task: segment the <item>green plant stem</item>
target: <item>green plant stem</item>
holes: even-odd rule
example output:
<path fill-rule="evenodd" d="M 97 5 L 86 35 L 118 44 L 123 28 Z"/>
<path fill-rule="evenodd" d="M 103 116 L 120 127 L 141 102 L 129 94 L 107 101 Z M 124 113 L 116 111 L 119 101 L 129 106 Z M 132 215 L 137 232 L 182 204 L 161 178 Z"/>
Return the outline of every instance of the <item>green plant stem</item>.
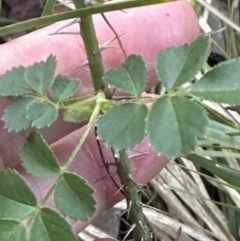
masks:
<path fill-rule="evenodd" d="M 77 154 L 81 148 L 87 137 L 91 129 L 95 126 L 97 119 L 98 116 L 101 110 L 103 104 L 105 100 L 105 96 L 103 92 L 99 92 L 98 94 L 97 103 L 94 109 L 90 119 L 87 125 L 86 129 L 83 134 L 78 144 L 71 155 L 67 162 L 63 167 L 62 170 L 64 171 L 68 170 L 71 165 L 73 162 Z"/>
<path fill-rule="evenodd" d="M 133 231 L 134 233 L 134 239 L 137 240 L 146 241 L 150 241 L 151 239 L 151 231 L 150 231 L 148 222 L 145 216 L 142 211 L 141 205 L 141 201 L 139 200 L 137 183 L 136 185 L 131 174 L 130 161 L 127 153 L 126 150 L 122 150 L 117 153 L 118 157 L 115 157 L 117 172 L 120 178 L 123 185 L 123 188 L 125 196 L 127 201 L 128 207 L 129 217 L 135 227 Z"/>
<path fill-rule="evenodd" d="M 117 159 L 117 171 L 120 178 L 124 186 L 124 191 L 127 201 L 129 205 L 129 217 L 130 219 L 136 227 L 134 229 L 134 235 L 136 240 L 147 241 L 151 241 L 151 233 L 146 219 L 141 209 L 141 203 L 138 196 L 138 188 L 131 177 L 131 172 L 129 159 L 125 150 L 120 151 L 120 152 L 120 157 L 119 162 Z M 104 74 L 104 69 L 97 39 L 93 23 L 91 16 L 81 16 L 81 21 L 80 25 L 81 29 L 81 34 L 86 50 L 93 81 L 94 87 L 96 91 L 103 87 L 103 83 L 102 78 Z M 87 128 L 77 146 L 69 159 L 64 167 L 64 168 L 68 169 L 74 160 L 78 152 L 81 148 L 89 132 L 95 123 L 98 115 L 104 102 L 102 101 L 96 105 L 96 106 L 89 122 Z M 84 8 L 84 0 L 75 0 L 75 4 L 76 8 Z"/>
<path fill-rule="evenodd" d="M 89 64 L 90 69 L 93 83 L 95 91 L 97 91 L 103 87 L 103 82 L 102 78 L 104 74 L 104 69 L 102 61 L 101 51 L 99 51 L 99 45 L 96 34 L 92 18 L 92 16 L 83 16 L 82 18 L 81 16 L 80 27 L 80 31 L 85 47 Z M 74 1 L 76 8 L 85 8 L 84 1 L 85 0 L 76 0 Z"/>
<path fill-rule="evenodd" d="M 48 25 L 59 21 L 73 18 L 82 17 L 80 18 L 94 14 L 108 12 L 116 10 L 131 8 L 141 6 L 151 5 L 154 4 L 163 3 L 166 1 L 164 0 L 129 0 L 131 1 L 116 2 L 107 4 L 103 4 L 96 6 L 88 7 L 74 10 L 67 12 L 59 13 L 46 16 L 37 18 L 35 18 L 14 24 L 10 25 L 0 28 L 0 36 L 2 36 L 32 28 Z"/>
<path fill-rule="evenodd" d="M 41 16 L 43 16 L 50 15 L 54 6 L 54 5 L 56 1 L 57 0 L 47 0 L 46 4 L 45 5 L 44 9 Z"/>

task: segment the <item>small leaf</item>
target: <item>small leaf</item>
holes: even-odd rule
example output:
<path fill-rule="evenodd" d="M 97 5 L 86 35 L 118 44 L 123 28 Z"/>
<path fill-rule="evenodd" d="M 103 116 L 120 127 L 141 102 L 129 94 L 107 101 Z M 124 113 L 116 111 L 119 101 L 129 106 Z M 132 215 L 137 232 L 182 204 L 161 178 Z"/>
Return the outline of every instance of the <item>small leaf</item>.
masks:
<path fill-rule="evenodd" d="M 51 209 L 47 208 L 42 208 L 41 210 L 36 216 L 33 222 L 33 224 L 30 231 L 30 236 L 29 241 L 76 241 L 78 240 L 72 229 L 72 228 L 68 222 L 57 212 Z M 69 205 L 71 205 L 70 202 Z"/>
<path fill-rule="evenodd" d="M 26 129 L 30 124 L 30 122 L 26 117 L 29 106 L 36 101 L 36 98 L 34 97 L 20 97 L 22 96 L 15 98 L 8 106 L 5 110 L 5 114 L 3 115 L 2 119 L 5 123 L 5 127 L 10 131 L 19 131 L 23 129 Z"/>
<path fill-rule="evenodd" d="M 37 128 L 41 128 L 47 126 L 49 127 L 58 117 L 58 109 L 54 106 L 46 102 L 40 101 L 42 100 L 37 100 L 30 105 L 28 109 L 27 116 L 26 116 L 28 121 L 32 123 L 31 124 L 32 126 L 36 126 Z"/>
<path fill-rule="evenodd" d="M 197 143 L 197 138 L 204 136 L 205 131 L 208 120 L 205 111 L 197 104 L 185 98 L 177 96 L 170 98 L 167 96 L 158 99 L 153 105 L 149 113 L 149 116 L 147 122 L 147 130 L 151 144 L 155 147 L 156 151 L 159 153 L 165 154 L 170 157 L 177 157 L 190 152 L 193 150 Z"/>
<path fill-rule="evenodd" d="M 9 217 L 19 219 L 27 215 L 34 210 L 34 208 L 37 204 L 36 198 L 34 194 L 30 188 L 27 183 L 19 173 L 14 170 L 8 169 L 0 172 L 0 218 Z"/>
<path fill-rule="evenodd" d="M 96 104 L 96 96 L 94 95 L 88 95 L 90 96 L 79 97 L 81 98 L 67 100 L 63 102 L 63 105 L 66 110 L 64 113 L 64 120 L 67 121 L 76 123 L 78 122 L 79 123 L 83 121 L 89 120 L 89 119 L 91 116 L 94 108 Z"/>
<path fill-rule="evenodd" d="M 157 71 L 160 79 L 165 87 L 169 90 L 176 88 L 191 80 L 206 61 L 208 57 L 209 53 L 210 44 L 209 37 L 205 35 L 200 35 L 196 40 L 189 44 L 184 45 L 179 47 L 171 47 L 161 50 L 157 55 L 156 63 Z"/>
<path fill-rule="evenodd" d="M 23 162 L 25 168 L 32 174 L 38 177 L 42 177 L 45 178 L 57 176 L 60 172 L 60 167 L 58 163 L 57 159 L 50 147 L 39 132 L 34 131 L 32 132 L 31 132 L 27 139 L 27 141 L 22 147 L 20 155 Z"/>
<path fill-rule="evenodd" d="M 64 173 L 57 183 L 56 188 L 54 194 L 54 198 L 56 206 L 60 210 L 63 215 L 68 216 L 75 220 L 88 221 L 89 217 L 93 216 L 96 210 L 95 206 L 97 201 L 93 198 L 93 194 L 94 190 L 88 185 L 84 179 L 72 173 Z"/>
<path fill-rule="evenodd" d="M 196 96 L 212 101 L 222 103 L 227 103 L 233 105 L 239 105 L 240 103 L 240 60 L 231 60 L 222 63 L 218 65 L 211 70 L 206 74 L 196 83 L 192 87 L 190 93 Z"/>
<path fill-rule="evenodd" d="M 103 80 L 107 83 L 115 86 L 116 87 L 131 93 L 138 97 L 139 96 L 141 95 L 144 90 L 147 80 L 147 69 L 144 61 L 141 55 L 131 55 L 127 58 L 126 62 L 117 68 L 108 70 L 105 74 L 103 78 Z"/>
<path fill-rule="evenodd" d="M 0 219 L 0 240 L 3 241 L 27 241 L 27 234 L 25 226 L 21 223 L 15 220 L 9 219 Z"/>
<path fill-rule="evenodd" d="M 26 69 L 25 76 L 27 83 L 36 91 L 40 94 L 46 94 L 52 83 L 53 82 L 57 64 L 56 58 L 54 56 L 50 55 L 47 59 L 46 61 L 42 61 L 38 63 L 35 63 L 31 66 L 30 66 Z"/>
<path fill-rule="evenodd" d="M 53 85 L 52 86 L 52 96 L 55 101 L 61 101 L 66 99 L 73 95 L 79 88 L 80 84 L 80 81 L 75 79 L 71 79 L 69 76 L 65 75 L 60 75 L 59 73 L 56 78 Z"/>
<path fill-rule="evenodd" d="M 112 147 L 117 150 L 125 149 L 130 149 L 140 142 L 144 136 L 145 124 L 145 120 L 148 110 L 146 106 L 133 103 L 127 103 L 121 105 L 115 106 L 109 111 L 104 114 L 101 118 L 98 123 L 98 135 L 99 139 L 106 141 L 108 145 Z"/>
<path fill-rule="evenodd" d="M 0 76 L 0 94 L 4 96 L 11 95 L 15 95 L 26 94 L 32 92 L 32 90 L 30 86 L 26 83 L 24 76 L 26 68 L 22 67 L 24 66 L 19 66 L 18 68 L 14 67 L 10 70 L 6 71 L 6 72 L 4 75 Z"/>

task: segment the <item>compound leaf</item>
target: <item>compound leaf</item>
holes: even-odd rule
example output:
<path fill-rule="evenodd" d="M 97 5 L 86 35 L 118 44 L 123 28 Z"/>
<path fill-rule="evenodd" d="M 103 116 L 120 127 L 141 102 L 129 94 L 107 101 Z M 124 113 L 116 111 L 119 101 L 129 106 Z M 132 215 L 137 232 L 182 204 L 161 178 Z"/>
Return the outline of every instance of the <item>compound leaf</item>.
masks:
<path fill-rule="evenodd" d="M 75 220 L 79 220 L 86 221 L 95 213 L 96 209 L 95 207 L 96 203 L 95 199 L 93 198 L 93 194 L 94 190 L 88 185 L 84 179 L 72 173 L 64 173 L 57 183 L 56 188 L 54 194 L 54 198 L 56 206 L 60 210 L 63 215 L 68 216 Z"/>
<path fill-rule="evenodd" d="M 158 153 L 166 154 L 168 156 L 174 158 L 188 153 L 193 150 L 197 143 L 197 138 L 203 136 L 207 125 L 208 121 L 205 111 L 197 104 L 185 98 L 177 96 L 171 97 L 165 96 L 158 99 L 153 105 L 149 113 L 147 124 L 147 131 L 149 136 L 150 142 L 155 148 Z"/>
<path fill-rule="evenodd" d="M 58 163 L 57 159 L 55 155 L 47 143 L 39 132 L 35 131 L 31 132 L 27 139 L 27 141 L 22 147 L 20 155 L 23 162 L 25 168 L 32 174 L 38 177 L 42 177 L 45 178 L 57 176 L 60 172 L 60 167 Z"/>
<path fill-rule="evenodd" d="M 10 131 L 19 131 L 23 129 L 26 129 L 30 124 L 29 120 L 26 118 L 29 106 L 36 101 L 36 98 L 34 97 L 25 97 L 21 96 L 16 98 L 8 105 L 8 106 L 5 110 L 5 112 L 2 118 L 2 119 L 5 123 L 5 127 Z"/>
<path fill-rule="evenodd" d="M 26 82 L 24 76 L 26 69 L 25 67 L 21 66 L 17 67 L 14 67 L 10 70 L 6 71 L 6 73 L 1 76 L 0 77 L 0 94 L 4 96 L 11 95 L 15 95 L 26 94 L 32 92 L 32 90 L 30 86 Z"/>
<path fill-rule="evenodd" d="M 239 79 L 240 73 L 240 60 L 229 60 L 231 61 L 224 62 L 218 65 L 211 70 L 207 73 L 196 83 L 192 87 L 190 93 L 196 96 L 212 101 L 222 103 L 227 103 L 233 105 L 240 105 L 240 83 Z"/>
<path fill-rule="evenodd" d="M 51 209 L 47 208 L 42 208 L 38 214 L 36 216 L 33 222 L 33 224 L 30 231 L 30 236 L 29 241 L 76 241 L 78 240 L 72 229 L 71 225 L 57 212 Z M 71 204 L 69 203 L 69 205 L 73 205 Z"/>
<path fill-rule="evenodd" d="M 111 146 L 116 150 L 120 150 L 125 148 L 130 149 L 142 140 L 144 136 L 145 124 L 145 120 L 148 110 L 145 105 L 141 105 L 134 103 L 126 103 L 114 107 L 102 116 L 98 123 L 98 135 L 99 139 L 106 141 L 107 145 Z"/>
<path fill-rule="evenodd" d="M 37 203 L 36 197 L 30 188 L 27 183 L 19 173 L 15 170 L 8 169 L 1 172 L 0 173 L 0 218 L 4 218 L 9 217 L 19 219 L 27 215 L 34 210 L 34 207 L 36 207 Z"/>
<path fill-rule="evenodd" d="M 55 101 L 61 101 L 66 99 L 73 95 L 79 88 L 80 84 L 80 81 L 75 79 L 71 79 L 69 76 L 65 75 L 59 75 L 61 74 L 57 75 L 53 85 L 52 86 L 52 96 Z"/>
<path fill-rule="evenodd" d="M 131 55 L 127 58 L 126 62 L 117 68 L 108 70 L 105 74 L 103 78 L 103 80 L 107 83 L 115 86 L 116 87 L 131 93 L 138 97 L 139 96 L 141 95 L 144 90 L 147 80 L 147 69 L 144 61 L 141 55 Z"/>
<path fill-rule="evenodd" d="M 37 100 L 31 104 L 28 109 L 26 119 L 30 122 L 32 126 L 34 126 L 38 128 L 43 128 L 41 127 L 47 126 L 49 127 L 58 117 L 58 109 L 54 106 L 46 102 L 44 102 L 40 100 Z"/>
<path fill-rule="evenodd" d="M 57 64 L 56 58 L 54 56 L 50 55 L 47 59 L 46 61 L 42 61 L 37 63 L 35 63 L 31 66 L 27 67 L 25 74 L 25 77 L 27 82 L 32 88 L 33 89 L 40 94 L 46 94 L 52 83 L 53 82 Z"/>
<path fill-rule="evenodd" d="M 206 61 L 209 54 L 210 42 L 209 37 L 205 35 L 201 35 L 194 41 L 189 44 L 186 44 L 179 47 L 171 47 L 161 50 L 157 55 L 156 62 L 157 72 L 161 81 L 165 87 L 169 90 L 173 89 L 182 85 L 193 78 L 197 72 L 203 65 Z"/>
<path fill-rule="evenodd" d="M 1 237 L 0 235 L 0 240 L 5 241 L 16 241 L 14 240 L 21 241 L 27 241 L 27 234 L 25 226 L 21 223 L 15 220 L 9 219 L 0 219 L 0 231 Z"/>

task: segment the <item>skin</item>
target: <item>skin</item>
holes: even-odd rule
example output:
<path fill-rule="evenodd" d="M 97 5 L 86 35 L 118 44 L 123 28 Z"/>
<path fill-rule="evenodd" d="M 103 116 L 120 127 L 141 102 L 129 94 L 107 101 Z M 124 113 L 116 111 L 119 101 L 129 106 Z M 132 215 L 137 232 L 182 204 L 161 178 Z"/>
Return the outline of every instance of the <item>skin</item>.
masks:
<path fill-rule="evenodd" d="M 168 3 L 116 12 L 106 13 L 108 19 L 121 36 L 122 43 L 128 55 L 132 53 L 142 54 L 148 66 L 148 87 L 152 86 L 158 82 L 154 68 L 155 55 L 159 50 L 172 45 L 177 46 L 194 40 L 200 33 L 198 21 L 192 8 L 184 1 L 177 1 Z M 56 55 L 58 62 L 57 73 L 65 73 L 82 81 L 81 89 L 78 94 L 94 93 L 89 70 L 86 66 L 78 67 L 86 61 L 83 43 L 79 35 L 72 34 L 51 35 L 67 23 L 61 22 L 29 34 L 0 46 L 1 59 L 0 66 L 0 74 L 14 66 L 22 65 L 27 66 L 37 61 L 45 60 L 51 54 Z M 76 160 L 72 166 L 71 170 L 85 178 L 96 189 L 95 196 L 97 203 L 97 213 L 89 222 L 123 198 L 120 194 L 115 194 L 118 190 L 113 184 L 102 165 L 94 134 L 91 132 L 82 149 L 77 156 Z M 13 167 L 21 172 L 31 185 L 40 200 L 49 189 L 53 181 L 34 178 L 26 172 L 21 164 L 18 153 L 30 130 L 14 133 L 8 133 L 1 120 L 0 125 L 0 168 Z M 77 143 L 85 128 L 79 124 L 65 123 L 60 119 L 49 128 L 45 128 L 41 131 L 62 164 L 66 161 Z M 134 157 L 131 160 L 132 172 L 136 182 L 142 184 L 146 183 L 166 165 L 168 159 L 164 156 L 157 156 L 148 144 L 148 140 L 144 139 L 130 154 Z M 103 52 L 104 65 L 106 69 L 118 66 L 125 60 L 121 50 L 117 47 L 108 49 Z M 100 45 L 115 37 L 100 15 L 95 15 L 94 20 Z M 0 96 L 0 112 L 1 116 L 11 98 Z M 80 232 L 89 224 L 75 221 L 74 226 L 75 231 Z M 59 32 L 79 32 L 77 24 Z M 107 161 L 113 161 L 111 152 L 103 147 Z M 115 40 L 110 46 L 119 46 Z M 115 173 L 114 166 L 111 172 Z M 49 200 L 51 206 L 53 201 Z M 107 241 L 111 239 L 100 239 Z M 118 180 L 115 174 L 112 175 Z"/>

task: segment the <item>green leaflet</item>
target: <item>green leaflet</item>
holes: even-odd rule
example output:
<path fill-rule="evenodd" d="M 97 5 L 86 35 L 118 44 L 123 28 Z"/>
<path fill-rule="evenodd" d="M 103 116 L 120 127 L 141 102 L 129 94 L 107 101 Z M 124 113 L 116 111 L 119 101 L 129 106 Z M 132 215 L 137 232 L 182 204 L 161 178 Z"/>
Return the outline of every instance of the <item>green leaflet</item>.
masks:
<path fill-rule="evenodd" d="M 8 217 L 19 219 L 27 215 L 34 210 L 37 204 L 37 199 L 25 180 L 23 178 L 17 171 L 9 169 L 0 172 L 0 218 Z"/>
<path fill-rule="evenodd" d="M 106 141 L 107 145 L 111 146 L 116 150 L 120 150 L 125 148 L 130 149 L 140 142 L 143 138 L 145 133 L 144 134 L 145 126 L 145 119 L 148 111 L 147 106 L 134 103 L 127 103 L 115 106 L 101 117 L 98 123 L 98 139 Z"/>
<path fill-rule="evenodd" d="M 191 80 L 200 69 L 206 61 L 209 53 L 210 43 L 209 37 L 205 35 L 201 35 L 194 41 L 188 44 L 183 45 L 178 47 L 170 47 L 162 50 L 157 54 L 156 63 L 157 72 L 161 81 L 168 91 L 176 88 Z"/>
<path fill-rule="evenodd" d="M 57 75 L 54 82 L 52 86 L 52 96 L 55 101 L 62 101 L 68 98 L 74 94 L 79 88 L 80 84 L 79 80 L 73 79 L 66 75 L 59 75 L 61 74 Z"/>
<path fill-rule="evenodd" d="M 25 96 L 19 96 L 12 101 L 5 110 L 5 114 L 3 115 L 2 119 L 5 123 L 5 127 L 10 131 L 19 131 L 25 129 L 31 125 L 36 127 L 41 128 L 45 126 L 49 126 L 57 119 L 58 115 L 58 109 L 54 106 L 44 101 L 37 97 Z"/>
<path fill-rule="evenodd" d="M 30 231 L 30 236 L 29 241 L 76 241 L 78 240 L 72 229 L 71 225 L 57 212 L 51 209 L 47 208 L 42 208 L 33 221 L 33 223 L 32 227 Z"/>
<path fill-rule="evenodd" d="M 57 64 L 56 58 L 54 56 L 50 55 L 47 59 L 46 61 L 42 61 L 34 64 L 26 69 L 25 76 L 27 82 L 31 87 L 33 89 L 38 93 L 43 95 L 46 94 L 52 83 L 53 82 Z"/>
<path fill-rule="evenodd" d="M 96 203 L 95 199 L 93 198 L 93 194 L 94 190 L 87 183 L 84 179 L 75 174 L 66 172 L 62 176 L 57 183 L 56 188 L 54 193 L 54 197 L 55 203 L 57 207 L 61 212 L 64 216 L 68 216 L 75 220 L 88 221 L 89 218 L 95 213 L 96 209 L 95 207 Z"/>
<path fill-rule="evenodd" d="M 226 103 L 234 105 L 239 105 L 240 103 L 240 60 L 229 60 L 231 61 L 224 62 L 218 65 L 211 70 L 206 74 L 196 83 L 192 87 L 190 91 L 191 94 L 211 101 L 222 103 Z"/>
<path fill-rule="evenodd" d="M 197 138 L 204 136 L 206 128 L 208 121 L 205 111 L 197 104 L 185 98 L 177 96 L 171 97 L 165 96 L 156 100 L 149 112 L 146 129 L 149 136 L 150 142 L 155 148 L 158 153 L 166 154 L 167 156 L 172 158 L 180 156 L 188 153 L 194 150 L 197 143 Z"/>
<path fill-rule="evenodd" d="M 27 141 L 23 146 L 20 155 L 23 162 L 25 168 L 32 174 L 38 177 L 49 178 L 47 177 L 52 177 L 56 176 L 60 174 L 60 167 L 58 163 L 57 159 L 55 155 L 47 143 L 39 132 L 34 131 L 32 132 L 31 132 L 27 139 Z"/>
<path fill-rule="evenodd" d="M 138 97 L 142 94 L 146 85 L 147 77 L 147 71 L 145 63 L 141 55 L 130 55 L 127 59 L 125 63 L 114 69 L 111 69 L 106 72 L 103 78 L 104 82 L 115 86 L 116 87 L 131 93 Z"/>
<path fill-rule="evenodd" d="M 0 219 L 0 240 L 3 241 L 27 241 L 27 234 L 25 226 L 21 223 L 15 220 L 9 219 Z"/>
<path fill-rule="evenodd" d="M 36 101 L 36 98 L 34 97 L 24 97 L 20 96 L 20 97 L 15 98 L 8 106 L 5 110 L 5 112 L 3 116 L 2 115 L 2 119 L 5 123 L 5 127 L 10 131 L 19 131 L 23 129 L 26 129 L 30 124 L 30 122 L 26 117 L 28 110 L 29 106 Z"/>
<path fill-rule="evenodd" d="M 30 105 L 29 106 L 28 108 L 26 117 L 27 119 L 31 124 L 31 126 L 39 128 L 44 128 L 42 127 L 48 126 L 49 127 L 58 117 L 58 110 L 56 106 L 53 106 L 53 105 L 38 99 Z"/>
<path fill-rule="evenodd" d="M 24 73 L 25 75 L 26 68 L 22 66 L 18 66 L 20 67 L 14 67 L 10 70 L 6 71 L 4 75 L 0 76 L 0 94 L 4 96 L 13 95 L 27 94 L 32 92 L 33 91 L 32 89 L 25 80 Z"/>

